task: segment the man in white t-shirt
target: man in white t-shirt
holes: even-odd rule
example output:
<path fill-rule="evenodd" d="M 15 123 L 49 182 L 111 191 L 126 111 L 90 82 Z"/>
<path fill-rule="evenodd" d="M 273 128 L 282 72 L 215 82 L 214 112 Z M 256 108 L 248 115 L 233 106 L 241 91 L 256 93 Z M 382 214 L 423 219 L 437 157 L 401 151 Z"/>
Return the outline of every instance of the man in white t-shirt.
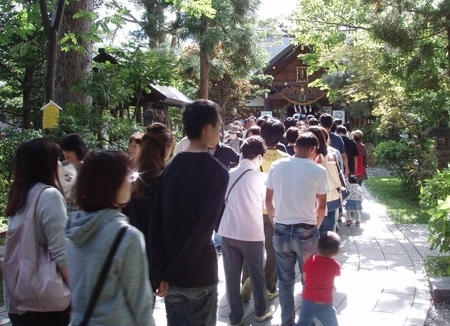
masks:
<path fill-rule="evenodd" d="M 297 140 L 294 148 L 296 156 L 278 160 L 272 164 L 266 183 L 266 205 L 269 217 L 274 224 L 274 229 L 273 245 L 275 250 L 279 284 L 279 298 L 281 309 L 282 325 L 294 325 L 295 321 L 294 287 L 295 281 L 295 265 L 298 261 L 301 274 L 302 267 L 311 254 L 316 253 L 316 246 L 319 236 L 318 230 L 323 220 L 326 207 L 326 194 L 330 191 L 328 182 L 326 169 L 314 162 L 318 141 L 312 133 L 308 132 L 302 134 Z"/>
<path fill-rule="evenodd" d="M 218 231 L 218 233 L 222 238 L 222 250 L 226 283 L 226 294 L 230 309 L 229 317 L 231 325 L 239 325 L 244 317 L 244 311 L 240 295 L 240 281 L 244 258 L 247 264 L 252 282 L 252 286 L 255 308 L 255 321 L 262 321 L 273 316 L 274 310 L 269 305 L 266 290 L 266 283 L 264 273 L 264 226 L 262 214 L 264 199 L 264 183 L 267 176 L 259 170 L 266 152 L 262 139 L 258 137 L 250 137 L 243 142 L 242 149 L 242 160 L 237 167 L 229 172 L 230 177 L 226 193 L 227 202 Z"/>

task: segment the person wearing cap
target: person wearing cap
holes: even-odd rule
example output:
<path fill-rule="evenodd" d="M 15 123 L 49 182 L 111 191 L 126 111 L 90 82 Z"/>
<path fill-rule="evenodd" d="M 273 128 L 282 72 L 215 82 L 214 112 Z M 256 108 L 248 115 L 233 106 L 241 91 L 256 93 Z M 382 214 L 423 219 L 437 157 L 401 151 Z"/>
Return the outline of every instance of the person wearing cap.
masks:
<path fill-rule="evenodd" d="M 242 146 L 243 142 L 242 137 L 241 139 L 242 134 L 238 125 L 230 125 L 228 132 L 229 136 L 229 137 L 225 142 L 226 145 L 230 147 L 236 152 L 240 155 L 241 151 L 240 147 Z"/>
<path fill-rule="evenodd" d="M 362 131 L 360 130 L 356 130 L 351 134 L 353 134 L 353 138 L 355 141 L 357 145 L 359 154 L 358 158 L 358 162 L 356 170 L 356 176 L 358 180 L 358 184 L 361 186 L 363 181 L 368 179 L 367 172 L 366 173 L 367 161 L 367 151 L 366 147 L 363 143 L 362 140 L 364 135 Z"/>

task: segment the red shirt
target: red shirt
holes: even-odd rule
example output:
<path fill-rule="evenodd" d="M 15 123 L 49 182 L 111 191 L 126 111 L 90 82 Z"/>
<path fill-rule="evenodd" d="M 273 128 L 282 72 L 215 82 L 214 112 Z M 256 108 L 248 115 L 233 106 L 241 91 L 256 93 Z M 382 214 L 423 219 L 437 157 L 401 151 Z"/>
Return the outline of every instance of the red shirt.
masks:
<path fill-rule="evenodd" d="M 340 275 L 341 264 L 334 259 L 328 258 L 318 255 L 314 255 L 308 259 L 303 268 L 303 272 L 306 273 L 306 279 L 303 290 L 303 298 L 310 301 L 331 304 L 333 300 L 334 284 L 334 278 Z"/>

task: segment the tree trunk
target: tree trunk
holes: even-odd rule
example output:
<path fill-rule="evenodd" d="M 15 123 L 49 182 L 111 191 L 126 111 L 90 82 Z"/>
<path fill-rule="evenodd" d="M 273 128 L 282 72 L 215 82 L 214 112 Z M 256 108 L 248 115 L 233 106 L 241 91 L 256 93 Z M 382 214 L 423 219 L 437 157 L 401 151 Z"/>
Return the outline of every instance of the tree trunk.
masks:
<path fill-rule="evenodd" d="M 59 33 L 65 7 L 65 0 L 58 0 L 55 4 L 54 17 L 53 15 L 51 20 L 48 13 L 49 11 L 47 5 L 47 0 L 40 0 L 39 3 L 42 22 L 47 38 L 47 52 L 46 73 L 44 83 L 45 102 L 48 103 L 49 101 L 54 99 L 55 86 L 55 82 L 56 60 L 58 47 Z"/>
<path fill-rule="evenodd" d="M 31 102 L 32 86 L 35 69 L 34 67 L 26 67 L 25 70 L 25 75 L 23 83 L 23 128 L 28 130 L 31 126 Z"/>
<path fill-rule="evenodd" d="M 209 79 L 209 60 L 208 55 L 204 47 L 203 42 L 200 42 L 200 82 L 199 99 L 208 99 L 209 97 L 208 91 Z M 206 16 L 202 15 L 202 30 L 204 34 L 208 28 L 208 24 Z"/>
<path fill-rule="evenodd" d="M 78 105 L 87 106 L 92 105 L 92 100 L 90 96 L 84 92 L 76 90 L 76 87 L 82 84 L 82 83 L 92 71 L 92 59 L 93 45 L 91 41 L 87 41 L 81 36 L 92 34 L 92 20 L 87 17 L 74 18 L 74 15 L 80 12 L 90 13 L 94 11 L 94 0 L 81 0 L 77 1 L 69 1 L 64 14 L 64 22 L 62 34 L 70 33 L 74 33 L 77 39 L 78 45 L 82 47 L 86 52 L 72 49 L 66 52 L 60 51 L 58 54 L 58 66 L 56 78 L 55 99 L 56 103 L 63 107 L 68 103 L 73 103 Z"/>
<path fill-rule="evenodd" d="M 447 28 L 446 26 L 447 40 L 447 47 L 446 45 L 447 53 L 447 61 L 448 59 L 447 66 L 447 75 L 450 79 L 450 26 L 448 26 Z M 450 15 L 448 15 L 446 16 L 447 24 L 449 24 L 450 22 Z"/>

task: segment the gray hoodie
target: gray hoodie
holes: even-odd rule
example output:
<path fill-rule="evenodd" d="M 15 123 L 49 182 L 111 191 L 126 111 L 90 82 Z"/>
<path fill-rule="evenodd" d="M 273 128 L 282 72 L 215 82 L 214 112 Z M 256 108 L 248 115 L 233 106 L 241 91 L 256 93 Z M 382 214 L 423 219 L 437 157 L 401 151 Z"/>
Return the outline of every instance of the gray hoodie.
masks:
<path fill-rule="evenodd" d="M 108 275 L 89 323 L 89 325 L 154 325 L 152 314 L 152 303 L 153 297 L 150 285 L 147 259 L 145 249 L 145 243 L 141 232 L 134 227 L 129 226 L 116 252 Z M 106 209 L 89 213 L 82 211 L 72 213 L 67 224 L 66 234 L 69 240 L 68 247 L 68 262 L 73 310 L 71 321 L 74 326 L 81 323 L 100 273 L 101 269 L 121 226 L 127 223 L 125 215 L 115 209 Z"/>

